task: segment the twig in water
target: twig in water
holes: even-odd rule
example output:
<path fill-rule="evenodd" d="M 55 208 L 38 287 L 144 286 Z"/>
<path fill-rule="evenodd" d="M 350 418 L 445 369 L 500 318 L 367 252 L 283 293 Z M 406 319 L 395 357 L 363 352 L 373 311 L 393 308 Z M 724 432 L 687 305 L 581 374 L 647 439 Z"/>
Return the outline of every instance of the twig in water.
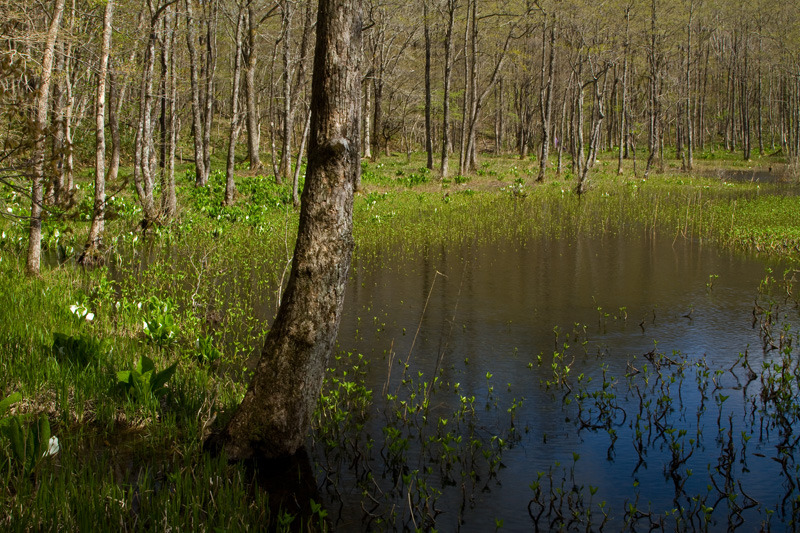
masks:
<path fill-rule="evenodd" d="M 405 375 L 415 344 L 419 334 L 430 299 L 436 280 L 438 276 L 448 277 L 437 270 L 436 272 L 426 299 L 417 329 L 414 336 L 408 355 L 404 363 L 403 375 Z M 400 384 L 398 385 L 397 393 L 399 391 Z"/>

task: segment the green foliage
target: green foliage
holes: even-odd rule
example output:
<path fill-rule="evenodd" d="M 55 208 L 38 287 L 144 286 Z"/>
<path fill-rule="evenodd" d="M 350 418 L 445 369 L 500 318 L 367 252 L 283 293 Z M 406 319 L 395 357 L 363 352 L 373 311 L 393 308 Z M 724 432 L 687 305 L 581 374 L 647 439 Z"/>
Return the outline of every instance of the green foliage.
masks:
<path fill-rule="evenodd" d="M 0 471 L 5 469 L 7 465 L 13 473 L 23 476 L 28 476 L 34 472 L 42 459 L 58 452 L 58 440 L 51 435 L 50 425 L 47 416 L 41 414 L 33 423 L 29 423 L 30 415 L 6 415 L 11 406 L 22 399 L 22 394 L 14 393 L 0 401 L 0 435 L 9 443 L 10 453 L 0 467 Z"/>
<path fill-rule="evenodd" d="M 427 172 L 413 173 L 407 176 L 398 178 L 397 181 L 405 186 L 409 188 L 419 185 L 427 183 L 430 181 L 430 176 L 427 168 L 424 170 Z"/>
<path fill-rule="evenodd" d="M 215 347 L 213 337 L 210 335 L 201 335 L 196 339 L 194 352 L 197 360 L 200 364 L 213 364 L 218 362 L 222 357 L 221 351 Z"/>
<path fill-rule="evenodd" d="M 90 310 L 87 303 L 85 301 L 81 302 L 77 302 L 69 307 L 71 313 L 79 323 L 84 321 L 91 322 L 94 318 L 94 314 Z"/>
<path fill-rule="evenodd" d="M 143 403 L 165 396 L 169 391 L 165 384 L 173 377 L 177 368 L 177 362 L 163 370 L 157 372 L 154 362 L 148 357 L 143 355 L 133 370 L 117 371 L 118 386 L 131 398 Z"/>
<path fill-rule="evenodd" d="M 101 340 L 97 339 L 90 335 L 82 334 L 71 336 L 63 333 L 55 332 L 53 334 L 52 353 L 61 364 L 67 364 L 79 367 L 84 367 L 97 362 L 106 350 L 105 343 Z"/>
<path fill-rule="evenodd" d="M 145 315 L 143 321 L 143 328 L 145 335 L 148 339 L 156 344 L 163 346 L 175 343 L 177 330 L 173 313 L 174 306 L 170 298 L 162 300 L 156 296 L 151 296 L 145 303 Z"/>

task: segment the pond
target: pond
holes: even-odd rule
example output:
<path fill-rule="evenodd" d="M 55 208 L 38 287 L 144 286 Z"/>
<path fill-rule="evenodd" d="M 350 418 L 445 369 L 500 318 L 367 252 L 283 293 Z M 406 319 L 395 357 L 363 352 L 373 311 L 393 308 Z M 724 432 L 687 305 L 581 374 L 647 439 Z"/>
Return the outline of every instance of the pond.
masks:
<path fill-rule="evenodd" d="M 796 183 L 797 179 L 785 165 L 777 165 L 764 168 L 732 169 L 719 169 L 703 172 L 699 174 L 710 177 L 715 177 L 730 182 L 741 182 L 784 184 Z"/>
<path fill-rule="evenodd" d="M 655 524 L 722 529 L 770 524 L 779 530 L 792 520 L 798 497 L 798 469 L 792 455 L 796 407 L 776 403 L 779 395 L 796 393 L 797 369 L 784 366 L 782 385 L 775 385 L 776 370 L 767 363 L 791 357 L 796 313 L 787 300 L 768 295 L 769 280 L 783 278 L 783 267 L 687 241 L 649 234 L 514 241 L 486 244 L 477 240 L 453 247 L 430 246 L 411 252 L 395 249 L 374 252 L 369 261 L 354 261 L 339 338 L 341 352 L 364 355 L 358 370 L 342 376 L 356 356 L 339 360 L 338 380 L 362 381 L 374 400 L 356 421 L 352 409 L 317 437 L 313 454 L 332 525 L 339 530 L 433 527 L 443 531 L 531 530 L 648 528 Z M 335 432 L 340 443 L 324 443 Z"/>

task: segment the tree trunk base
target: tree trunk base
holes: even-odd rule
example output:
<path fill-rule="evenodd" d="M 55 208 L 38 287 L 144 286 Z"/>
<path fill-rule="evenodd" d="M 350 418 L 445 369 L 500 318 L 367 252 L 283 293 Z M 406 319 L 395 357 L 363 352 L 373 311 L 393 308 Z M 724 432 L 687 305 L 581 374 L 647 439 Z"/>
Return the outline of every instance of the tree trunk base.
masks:
<path fill-rule="evenodd" d="M 259 489 L 269 494 L 270 523 L 282 513 L 289 513 L 307 519 L 313 518 L 314 513 L 310 502 L 320 502 L 322 498 L 318 492 L 316 480 L 309 456 L 305 448 L 300 448 L 295 454 L 274 458 L 264 457 L 254 453 L 246 457 L 232 457 L 227 451 L 231 441 L 222 433 L 214 433 L 204 442 L 204 451 L 216 456 L 224 453 L 230 462 L 243 461 L 245 466 L 252 474 Z"/>
<path fill-rule="evenodd" d="M 93 268 L 103 266 L 105 263 L 105 256 L 102 251 L 100 246 L 93 244 L 87 246 L 78 258 L 77 263 L 87 268 Z"/>

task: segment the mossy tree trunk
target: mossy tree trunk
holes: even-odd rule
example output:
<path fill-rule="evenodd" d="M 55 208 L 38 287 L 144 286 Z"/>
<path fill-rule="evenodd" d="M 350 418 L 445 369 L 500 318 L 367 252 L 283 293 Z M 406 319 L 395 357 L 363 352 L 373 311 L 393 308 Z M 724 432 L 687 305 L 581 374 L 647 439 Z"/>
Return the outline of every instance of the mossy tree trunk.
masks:
<path fill-rule="evenodd" d="M 352 213 L 354 189 L 360 170 L 359 124 L 360 106 L 361 10 L 359 0 L 319 0 L 317 36 L 312 86 L 312 110 L 308 170 L 303 192 L 298 235 L 291 274 L 279 311 L 268 335 L 252 381 L 242 402 L 220 437 L 220 442 L 230 459 L 243 459 L 255 456 L 271 458 L 294 454 L 305 442 L 330 355 L 337 335 L 353 246 L 352 229 Z"/>

